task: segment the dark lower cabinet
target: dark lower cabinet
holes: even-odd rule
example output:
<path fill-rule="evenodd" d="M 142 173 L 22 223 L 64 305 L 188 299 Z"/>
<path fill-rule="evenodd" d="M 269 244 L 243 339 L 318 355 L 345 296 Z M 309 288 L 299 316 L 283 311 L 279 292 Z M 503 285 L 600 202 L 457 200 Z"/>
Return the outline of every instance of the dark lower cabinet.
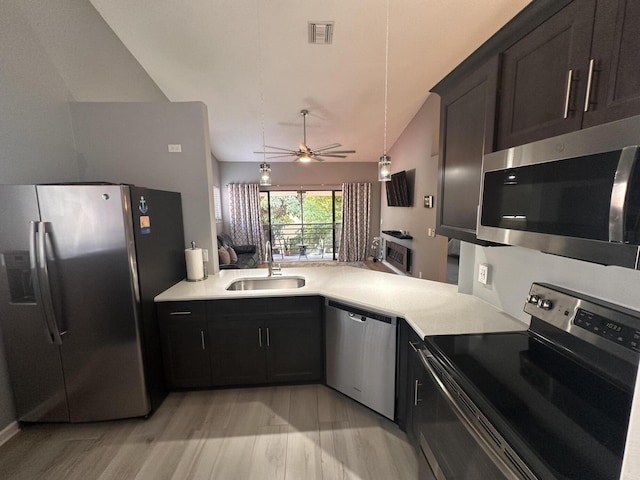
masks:
<path fill-rule="evenodd" d="M 407 432 L 414 442 L 416 446 L 419 446 L 420 436 L 424 419 L 424 410 L 429 408 L 429 404 L 428 399 L 425 399 L 425 386 L 429 380 L 426 371 L 421 362 L 415 350 L 423 346 L 422 340 L 412 331 L 409 333 L 406 354 L 407 380 L 404 400 L 406 407 L 406 419 L 405 423 Z"/>
<path fill-rule="evenodd" d="M 399 371 L 398 386 L 398 397 L 397 416 L 398 424 L 407 434 L 411 442 L 418 451 L 419 475 L 420 480 L 431 480 L 435 478 L 421 446 L 421 437 L 430 434 L 425 427 L 429 422 L 430 417 L 435 417 L 437 402 L 429 388 L 430 379 L 418 356 L 416 349 L 423 347 L 423 341 L 403 320 L 400 325 L 398 367 Z"/>
<path fill-rule="evenodd" d="M 239 385 L 253 385 L 269 383 L 314 382 L 322 380 L 324 371 L 322 313 L 322 297 L 278 297 L 198 302 L 170 302 L 158 304 L 159 318 L 163 341 L 163 358 L 166 381 L 168 388 L 188 388 Z"/>
<path fill-rule="evenodd" d="M 171 388 L 204 387 L 210 386 L 212 381 L 209 360 L 209 347 L 207 331 L 207 323 L 205 319 L 204 302 L 172 302 L 159 304 L 157 308 L 158 312 L 162 342 L 162 352 L 166 387 Z"/>
<path fill-rule="evenodd" d="M 272 382 L 291 382 L 316 381 L 322 379 L 322 338 L 323 334 L 320 319 L 309 312 L 298 315 L 279 315 L 279 317 L 266 322 L 266 333 L 268 380 Z"/>
<path fill-rule="evenodd" d="M 267 382 L 267 372 L 265 359 L 266 343 L 263 339 L 264 322 L 260 319 L 248 318 L 226 318 L 209 321 L 209 333 L 211 340 L 211 364 L 213 385 L 228 385 L 255 384 Z"/>
<path fill-rule="evenodd" d="M 238 300 L 220 300 L 208 302 L 207 312 L 212 340 L 212 370 L 215 385 L 240 385 L 266 383 L 309 382 L 322 380 L 323 364 L 322 298 L 318 297 L 276 297 Z"/>

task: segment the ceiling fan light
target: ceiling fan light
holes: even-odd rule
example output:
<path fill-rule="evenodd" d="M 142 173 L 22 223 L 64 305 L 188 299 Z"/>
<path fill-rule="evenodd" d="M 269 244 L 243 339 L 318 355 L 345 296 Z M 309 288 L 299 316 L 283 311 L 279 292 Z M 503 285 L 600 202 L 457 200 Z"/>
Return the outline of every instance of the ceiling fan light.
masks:
<path fill-rule="evenodd" d="M 385 154 L 385 155 L 381 156 L 378 163 L 378 181 L 383 182 L 390 181 L 391 177 L 391 160 L 389 156 Z"/>
<path fill-rule="evenodd" d="M 299 161 L 303 163 L 308 163 L 312 160 L 310 156 L 308 154 L 304 154 L 299 157 Z"/>
<path fill-rule="evenodd" d="M 271 184 L 271 169 L 270 164 L 266 163 L 262 163 L 260 166 L 260 178 L 259 185 L 262 186 L 270 186 Z"/>

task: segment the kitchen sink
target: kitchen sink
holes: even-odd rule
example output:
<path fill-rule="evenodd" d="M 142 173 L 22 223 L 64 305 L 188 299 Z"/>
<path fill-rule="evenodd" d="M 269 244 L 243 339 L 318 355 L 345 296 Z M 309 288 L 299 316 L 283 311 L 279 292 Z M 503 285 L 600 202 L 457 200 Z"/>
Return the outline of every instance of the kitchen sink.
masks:
<path fill-rule="evenodd" d="M 305 279 L 301 277 L 269 277 L 265 278 L 254 278 L 240 279 L 233 282 L 225 289 L 231 291 L 252 290 L 275 289 L 291 289 L 300 288 L 305 285 Z"/>

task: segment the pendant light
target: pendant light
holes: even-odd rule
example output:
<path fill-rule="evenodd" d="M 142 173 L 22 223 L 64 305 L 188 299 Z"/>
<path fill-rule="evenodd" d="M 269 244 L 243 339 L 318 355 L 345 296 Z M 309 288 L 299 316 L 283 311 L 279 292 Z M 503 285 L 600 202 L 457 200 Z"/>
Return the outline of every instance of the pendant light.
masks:
<path fill-rule="evenodd" d="M 391 180 L 391 160 L 387 153 L 387 115 L 388 93 L 388 69 L 389 47 L 389 0 L 386 1 L 386 27 L 385 50 L 385 83 L 384 106 L 384 142 L 383 155 L 379 158 L 378 167 L 378 180 L 381 182 L 385 182 Z"/>
<path fill-rule="evenodd" d="M 271 186 L 271 168 L 269 163 L 262 163 L 260 166 L 260 178 L 259 185 L 262 186 Z"/>
<path fill-rule="evenodd" d="M 260 96 L 261 112 L 261 124 L 263 147 L 263 163 L 261 163 L 259 169 L 260 175 L 259 186 L 271 186 L 271 169 L 270 164 L 266 162 L 265 143 L 265 111 L 264 102 L 262 60 L 262 53 L 260 37 L 261 37 L 260 32 L 261 32 L 260 25 L 260 8 L 259 4 L 260 0 L 256 0 L 257 10 L 258 36 L 258 55 Z"/>

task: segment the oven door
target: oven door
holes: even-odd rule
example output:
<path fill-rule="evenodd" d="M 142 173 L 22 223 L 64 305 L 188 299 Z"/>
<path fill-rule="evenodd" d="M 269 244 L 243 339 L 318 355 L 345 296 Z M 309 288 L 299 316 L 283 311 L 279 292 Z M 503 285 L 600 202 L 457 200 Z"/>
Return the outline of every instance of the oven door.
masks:
<path fill-rule="evenodd" d="M 415 352 L 426 374 L 421 384 L 416 384 L 416 405 L 419 401 L 421 406 L 414 415 L 418 417 L 413 419 L 421 449 L 428 461 L 434 474 L 438 480 L 504 479 L 533 480 L 537 478 L 504 440 L 428 350 L 424 348 Z"/>

